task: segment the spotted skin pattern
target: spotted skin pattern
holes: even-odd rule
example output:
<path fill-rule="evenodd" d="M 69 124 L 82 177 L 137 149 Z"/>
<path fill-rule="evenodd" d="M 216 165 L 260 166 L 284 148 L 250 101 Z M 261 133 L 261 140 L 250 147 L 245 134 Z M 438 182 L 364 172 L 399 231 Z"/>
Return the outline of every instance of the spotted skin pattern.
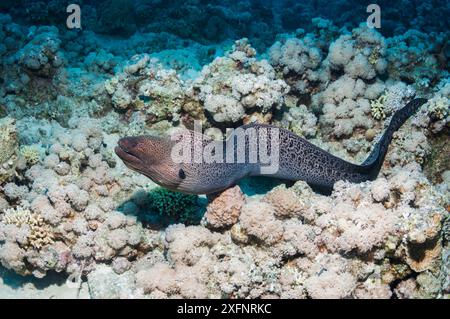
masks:
<path fill-rule="evenodd" d="M 121 139 L 115 151 L 128 167 L 147 176 L 160 185 L 169 189 L 186 193 L 197 194 L 209 194 L 218 192 L 235 184 L 245 176 L 260 176 L 262 164 L 259 157 L 255 163 L 249 162 L 248 151 L 250 147 L 255 147 L 259 151 L 261 139 L 255 141 L 250 138 L 245 139 L 245 163 L 226 163 L 226 143 L 219 141 L 214 141 L 216 150 L 221 149 L 223 154 L 221 162 L 204 163 L 176 163 L 172 160 L 170 151 L 176 142 L 168 139 L 145 136 L 129 137 Z M 369 156 L 361 165 L 353 164 L 335 156 L 287 130 L 268 125 L 258 124 L 253 124 L 242 126 L 244 130 L 252 128 L 258 132 L 263 131 L 268 132 L 274 128 L 279 134 L 279 168 L 276 172 L 263 175 L 291 181 L 304 180 L 317 191 L 326 194 L 330 194 L 336 181 L 343 180 L 356 183 L 375 179 L 378 175 L 394 133 L 402 126 L 404 122 L 416 112 L 427 100 L 419 98 L 413 100 L 394 114 L 389 125 Z M 198 141 L 202 146 L 199 151 L 204 152 L 204 146 L 212 142 L 199 134 L 192 132 L 194 141 Z M 266 134 L 266 145 L 270 147 L 266 152 L 271 153 L 271 134 Z M 241 150 L 236 149 L 237 142 L 232 150 L 236 159 Z"/>

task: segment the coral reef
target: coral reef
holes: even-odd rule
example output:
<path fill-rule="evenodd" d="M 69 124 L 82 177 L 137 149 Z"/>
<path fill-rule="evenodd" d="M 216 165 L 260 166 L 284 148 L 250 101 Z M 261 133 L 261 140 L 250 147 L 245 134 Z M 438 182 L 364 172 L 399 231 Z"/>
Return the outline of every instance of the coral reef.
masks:
<path fill-rule="evenodd" d="M 151 59 L 148 55 L 139 55 L 134 57 L 123 67 L 123 71 L 117 74 L 105 83 L 106 90 L 111 97 L 111 101 L 113 106 L 118 109 L 142 109 L 150 122 L 155 122 L 169 118 L 178 119 L 182 104 L 184 100 L 184 92 L 182 87 L 182 83 L 177 74 L 172 70 L 165 70 L 159 65 L 155 59 Z"/>
<path fill-rule="evenodd" d="M 270 112 L 275 108 L 280 108 L 284 101 L 283 97 L 289 88 L 283 80 L 276 79 L 274 70 L 266 60 L 259 61 L 255 58 L 256 52 L 248 43 L 247 39 L 242 39 L 235 43 L 232 50 L 224 57 L 217 58 L 209 65 L 204 67 L 199 78 L 195 80 L 188 93 L 192 99 L 198 101 L 217 123 L 234 123 L 243 119 L 246 114 L 256 110 L 264 114 Z"/>
<path fill-rule="evenodd" d="M 124 198 L 126 193 L 130 194 L 134 185 L 145 186 L 145 179 L 133 179 L 112 170 L 116 163 L 111 161 L 111 154 L 104 147 L 103 135 L 97 123 L 86 119 L 71 123 L 70 133 L 56 123 L 40 122 L 41 132 L 45 133 L 47 128 L 52 134 L 41 136 L 41 145 L 51 145 L 46 156 L 35 163 L 28 162 L 24 169 L 22 185 L 19 187 L 12 183 L 6 184 L 3 189 L 6 198 L 12 202 L 20 202 L 22 206 L 6 211 L 0 223 L 3 243 L 0 247 L 1 261 L 4 266 L 23 274 L 32 274 L 37 277 L 43 277 L 48 270 L 65 271 L 69 274 L 80 275 L 90 271 L 97 261 L 111 260 L 117 256 L 131 258 L 140 252 L 144 252 L 151 247 L 151 236 L 134 217 L 128 217 L 114 210 L 118 205 L 109 196 L 116 193 L 116 198 Z M 35 134 L 23 130 L 21 134 Z M 12 226 L 21 228 L 17 232 Z M 18 138 L 27 139 L 26 135 Z"/>
<path fill-rule="evenodd" d="M 80 2 L 83 11 L 82 30 L 68 30 L 64 22 L 66 0 L 33 1 L 24 10 L 26 3 L 0 3 L 0 244 L 0 294 L 29 296 L 31 288 L 13 289 L 5 278 L 16 272 L 23 282 L 43 282 L 56 274 L 78 289 L 78 297 L 95 298 L 449 298 L 450 294 L 450 196 L 449 127 L 450 111 L 448 5 L 439 1 L 403 2 L 402 17 L 383 0 L 383 29 L 368 29 L 359 2 L 309 1 L 264 2 L 252 1 L 206 1 L 113 0 Z M 378 178 L 355 185 L 340 180 L 329 197 L 315 192 L 302 180 L 292 185 L 249 178 L 219 194 L 199 196 L 170 192 L 127 168 L 113 152 L 119 138 L 128 135 L 162 135 L 177 127 L 191 127 L 196 119 L 221 138 L 226 128 L 257 121 L 283 127 L 340 157 L 355 163 L 364 161 L 394 113 L 417 95 L 429 101 L 395 133 Z M 51 293 L 37 285 L 33 292 L 40 297 Z M 68 289 L 59 287 L 57 296 L 66 296 Z"/>
<path fill-rule="evenodd" d="M 387 55 L 389 72 L 391 77 L 402 80 L 406 82 L 415 82 L 420 86 L 428 87 L 433 82 L 437 82 L 443 76 L 448 76 L 448 70 L 440 73 L 439 62 L 439 52 L 435 52 L 437 48 L 443 44 L 445 47 L 446 35 L 442 33 L 425 34 L 417 30 L 411 29 L 403 34 L 387 39 Z M 412 64 L 410 61 L 414 61 Z"/>
<path fill-rule="evenodd" d="M 123 287 L 124 291 L 131 289 L 130 296 L 202 298 L 219 296 L 238 297 L 337 298 L 389 298 L 394 294 L 402 299 L 406 294 L 404 286 L 412 283 L 415 289 L 407 293 L 409 298 L 438 296 L 442 288 L 436 276 L 440 272 L 439 263 L 442 245 L 440 241 L 442 220 L 446 213 L 439 205 L 442 197 L 433 191 L 422 174 L 411 175 L 402 183 L 398 183 L 398 177 L 392 173 L 388 179 L 383 178 L 359 185 L 350 185 L 343 182 L 338 185 L 332 197 L 317 195 L 303 182 L 298 182 L 292 188 L 278 187 L 262 199 L 253 198 L 243 206 L 238 222 L 229 230 L 212 232 L 200 226 L 174 225 L 165 230 L 164 244 L 168 252 L 167 259 L 155 251 L 145 262 L 149 267 L 136 269 L 136 286 L 127 278 L 131 273 L 127 272 L 119 279 L 128 281 Z M 96 272 L 108 271 L 111 275 L 104 279 L 114 285 L 113 280 L 117 275 L 111 270 L 100 268 L 89 276 L 97 276 Z M 219 205 L 212 200 L 210 207 L 214 208 Z"/>
<path fill-rule="evenodd" d="M 385 41 L 381 34 L 369 28 L 364 22 L 357 28 L 352 30 L 352 34 L 344 35 L 340 36 L 337 40 L 330 45 L 328 58 L 331 68 L 335 70 L 342 70 L 352 78 L 359 78 L 367 80 L 373 79 L 378 74 L 383 74 L 387 66 L 387 62 L 384 57 L 386 53 L 386 46 Z"/>

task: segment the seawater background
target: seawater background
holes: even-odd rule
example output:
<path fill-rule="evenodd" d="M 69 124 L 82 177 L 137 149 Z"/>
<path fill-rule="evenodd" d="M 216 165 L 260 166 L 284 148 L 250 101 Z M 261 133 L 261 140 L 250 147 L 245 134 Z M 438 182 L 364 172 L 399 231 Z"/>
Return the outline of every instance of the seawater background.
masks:
<path fill-rule="evenodd" d="M 102 48 L 114 55 L 111 60 L 98 63 L 103 65 L 105 74 L 112 74 L 115 66 L 139 53 L 149 53 L 162 58 L 166 66 L 178 68 L 186 79 L 195 78 L 202 66 L 207 64 L 230 48 L 235 40 L 246 37 L 262 56 L 281 34 L 294 32 L 301 27 L 308 33 L 312 28 L 311 19 L 319 17 L 331 20 L 337 27 L 351 30 L 367 19 L 366 6 L 374 1 L 331 1 L 327 0 L 305 1 L 256 1 L 232 1 L 146 0 L 66 1 L 62 0 L 42 1 L 16 1 L 2 0 L 0 4 L 0 12 L 9 15 L 13 20 L 7 26 L 12 30 L 18 25 L 29 29 L 28 37 L 32 39 L 35 27 L 46 25 L 56 26 L 59 30 L 61 45 L 67 52 L 65 58 L 65 67 L 69 72 L 77 72 L 75 68 L 93 52 L 98 51 Z M 386 37 L 403 34 L 409 30 L 415 29 L 425 33 L 448 32 L 449 28 L 450 5 L 448 1 L 376 1 L 380 5 L 382 16 L 380 33 Z M 48 297 L 55 294 L 71 296 L 72 292 L 65 288 L 63 277 L 51 275 L 43 281 L 16 275 L 10 271 L 0 269 L 0 297 L 28 296 L 37 297 Z M 66 8 L 69 3 L 80 3 L 82 30 L 68 30 L 65 25 L 67 15 Z M 88 47 L 75 48 L 77 36 L 91 32 L 96 34 L 95 41 Z M 50 113 L 47 109 L 35 109 L 26 111 L 14 110 L 18 117 L 34 115 L 48 118 Z M 192 56 L 184 56 L 182 63 L 177 56 L 171 60 L 170 49 L 192 48 Z M 448 57 L 449 47 L 437 42 L 436 54 L 441 53 Z M 0 52 L 15 48 L 15 44 L 4 38 Z M 46 93 L 49 100 L 54 100 L 60 92 L 50 90 L 42 92 L 44 101 Z M 27 283 L 35 282 L 42 293 L 27 288 Z M 10 84 L 7 78 L 2 75 L 0 85 L 6 89 Z M 1 111 L 3 115 L 13 112 L 2 105 Z M 62 123 L 68 120 L 62 115 L 54 117 Z M 144 34 L 153 33 L 151 39 Z M 2 94 L 11 89 L 2 90 Z M 61 285 L 58 290 L 54 285 Z"/>
<path fill-rule="evenodd" d="M 372 3 L 378 4 L 382 9 L 383 24 L 380 31 L 386 36 L 401 34 L 410 29 L 415 29 L 426 32 L 448 31 L 449 23 L 447 18 L 449 13 L 448 2 L 444 0 L 424 1 L 351 1 L 306 0 L 302 1 L 289 0 L 265 1 L 261 0 L 235 1 L 216 1 L 146 0 L 66 1 L 62 0 L 44 1 L 14 1 L 4 0 L 0 5 L 1 11 L 9 14 L 18 22 L 30 25 L 50 25 L 63 26 L 66 20 L 66 5 L 73 3 L 81 5 L 83 14 L 83 28 L 106 35 L 117 36 L 129 36 L 137 31 L 156 32 L 167 32 L 188 39 L 205 43 L 218 43 L 225 40 L 246 37 L 263 45 L 272 45 L 277 34 L 284 32 L 291 32 L 299 28 L 310 29 L 311 18 L 320 17 L 332 20 L 334 24 L 340 27 L 354 27 L 367 18 L 366 6 Z"/>

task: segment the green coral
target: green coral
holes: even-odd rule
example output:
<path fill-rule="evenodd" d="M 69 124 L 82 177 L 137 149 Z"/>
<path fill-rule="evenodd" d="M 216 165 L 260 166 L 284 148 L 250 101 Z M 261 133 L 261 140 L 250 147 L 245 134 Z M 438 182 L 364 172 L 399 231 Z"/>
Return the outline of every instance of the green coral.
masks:
<path fill-rule="evenodd" d="M 162 188 L 155 188 L 148 193 L 149 204 L 151 210 L 159 214 L 160 216 L 169 218 L 184 223 L 190 223 L 194 221 L 199 210 L 199 207 L 197 203 L 197 196 L 175 192 Z"/>
<path fill-rule="evenodd" d="M 385 107 L 385 103 L 388 95 L 384 94 L 377 99 L 371 101 L 371 112 L 373 117 L 377 120 L 381 120 L 385 118 L 386 118 Z"/>

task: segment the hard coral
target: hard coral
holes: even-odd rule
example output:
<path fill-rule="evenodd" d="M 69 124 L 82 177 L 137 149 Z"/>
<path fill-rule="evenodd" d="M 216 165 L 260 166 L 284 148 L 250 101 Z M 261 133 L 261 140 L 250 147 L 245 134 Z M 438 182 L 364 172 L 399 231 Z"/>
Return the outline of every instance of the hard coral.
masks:
<path fill-rule="evenodd" d="M 35 35 L 31 40 L 20 52 L 17 59 L 20 65 L 27 70 L 39 76 L 50 77 L 54 76 L 58 68 L 60 68 L 64 63 L 64 58 L 60 50 L 61 41 L 58 37 L 58 29 L 55 27 L 41 27 L 35 30 Z"/>
<path fill-rule="evenodd" d="M 238 221 L 241 211 L 242 207 L 245 203 L 245 197 L 238 185 L 226 190 L 213 199 L 208 205 L 205 217 L 208 226 L 215 229 L 221 229 L 232 226 Z"/>
<path fill-rule="evenodd" d="M 30 249 L 34 249 L 39 250 L 45 246 L 54 243 L 54 233 L 50 225 L 48 225 L 40 215 L 29 210 L 18 207 L 15 209 L 9 209 L 5 211 L 2 217 L 1 223 L 8 225 L 14 225 L 22 230 L 22 227 L 25 227 L 27 241 L 22 242 L 22 247 L 27 250 Z"/>
<path fill-rule="evenodd" d="M 328 58 L 332 68 L 346 71 L 344 72 L 353 78 L 360 78 L 368 80 L 373 79 L 377 74 L 381 74 L 385 72 L 387 66 L 387 62 L 384 58 L 386 51 L 386 44 L 384 38 L 376 31 L 367 27 L 366 23 L 362 23 L 359 27 L 353 30 L 351 34 L 341 36 L 334 42 L 330 46 Z"/>
<path fill-rule="evenodd" d="M 115 76 L 109 80 L 105 82 L 105 89 L 111 97 L 111 100 L 114 107 L 120 110 L 130 109 L 141 110 L 146 116 L 148 121 L 155 122 L 167 119 L 172 119 L 177 120 L 183 103 L 185 99 L 183 88 L 183 83 L 175 71 L 165 69 L 159 64 L 157 59 L 151 58 L 148 55 L 144 54 L 135 56 L 124 65 L 121 72 L 117 72 Z"/>
<path fill-rule="evenodd" d="M 266 203 L 251 202 L 244 205 L 239 221 L 240 224 L 244 233 L 260 242 L 271 246 L 281 240 L 283 232 L 283 227 L 281 222 L 275 219 L 274 213 L 275 209 L 270 204 Z"/>
<path fill-rule="evenodd" d="M 373 117 L 377 120 L 381 120 L 385 119 L 386 115 L 384 109 L 385 108 L 384 104 L 386 101 L 386 95 L 381 95 L 378 99 L 374 100 L 371 101 L 371 112 Z"/>
<path fill-rule="evenodd" d="M 204 105 L 205 110 L 210 114 L 215 122 L 224 123 L 234 123 L 242 120 L 248 111 L 255 109 L 263 113 L 267 113 L 272 111 L 273 107 L 280 108 L 283 102 L 283 97 L 288 90 L 288 86 L 281 80 L 275 79 L 275 73 L 273 69 L 266 60 L 257 61 L 255 57 L 255 51 L 248 43 L 246 38 L 235 43 L 232 50 L 228 53 L 226 57 L 217 58 L 209 65 L 204 67 L 199 78 L 195 80 L 192 86 L 188 91 L 191 98 L 200 102 Z"/>
<path fill-rule="evenodd" d="M 162 188 L 157 188 L 148 192 L 148 201 L 150 206 L 149 208 L 164 218 L 174 219 L 183 222 L 188 223 L 194 221 L 198 212 L 199 208 L 197 201 L 197 196 L 175 192 Z"/>
<path fill-rule="evenodd" d="M 279 218 L 286 218 L 299 217 L 305 209 L 305 205 L 296 195 L 293 191 L 282 186 L 277 188 L 276 188 L 264 196 L 263 201 L 271 204 L 274 209 L 275 216 Z"/>
<path fill-rule="evenodd" d="M 35 145 L 25 145 L 20 148 L 20 154 L 30 166 L 36 164 L 40 161 L 41 155 L 41 150 L 39 146 Z"/>
<path fill-rule="evenodd" d="M 440 95 L 438 95 L 434 97 L 428 102 L 429 105 L 428 110 L 432 118 L 438 120 L 443 120 L 447 117 L 449 113 L 450 103 L 450 99 L 447 97 Z"/>

